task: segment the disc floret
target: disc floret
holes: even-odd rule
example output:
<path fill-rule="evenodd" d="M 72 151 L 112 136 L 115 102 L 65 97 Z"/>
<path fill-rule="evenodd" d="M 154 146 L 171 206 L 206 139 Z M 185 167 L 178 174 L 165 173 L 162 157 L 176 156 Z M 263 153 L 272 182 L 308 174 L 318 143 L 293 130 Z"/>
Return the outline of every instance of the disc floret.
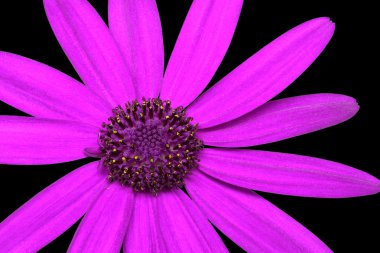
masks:
<path fill-rule="evenodd" d="M 201 140 L 196 137 L 197 125 L 191 124 L 192 118 L 187 117 L 183 107 L 172 108 L 169 100 L 163 101 L 157 98 L 144 99 L 140 102 L 136 100 L 131 103 L 127 103 L 123 109 L 120 105 L 113 109 L 113 115 L 108 119 L 108 123 L 103 123 L 99 136 L 99 141 L 103 167 L 107 170 L 109 181 L 118 181 L 123 185 L 132 187 L 136 191 L 150 192 L 156 194 L 163 190 L 176 187 L 181 188 L 184 184 L 184 178 L 190 171 L 198 166 L 198 154 L 203 146 Z"/>

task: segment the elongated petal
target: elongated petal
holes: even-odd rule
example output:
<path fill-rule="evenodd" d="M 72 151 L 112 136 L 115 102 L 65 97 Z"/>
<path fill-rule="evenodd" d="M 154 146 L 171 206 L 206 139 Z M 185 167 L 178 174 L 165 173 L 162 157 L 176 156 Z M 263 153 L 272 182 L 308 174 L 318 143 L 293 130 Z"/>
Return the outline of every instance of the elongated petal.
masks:
<path fill-rule="evenodd" d="M 160 224 L 160 232 L 166 244 L 167 252 L 183 253 L 188 252 L 228 252 L 219 236 L 195 204 L 180 190 L 175 190 L 173 191 L 160 193 L 160 196 L 156 199 L 158 212 L 158 217 Z"/>
<path fill-rule="evenodd" d="M 326 160 L 304 156 L 272 152 L 249 150 L 232 150 L 206 149 L 202 151 L 200 158 L 200 170 L 216 178 L 234 185 L 251 189 L 274 193 L 298 196 L 329 198 L 342 198 L 368 195 L 380 192 L 380 181 L 374 177 L 364 172 L 355 169 L 346 165 Z"/>
<path fill-rule="evenodd" d="M 48 66 L 24 57 L 9 53 L 4 52 L 0 52 L 0 100 L 12 106 L 36 117 L 76 120 L 92 124 L 100 125 L 102 120 L 106 119 L 109 108 L 94 94 L 87 88 L 80 83 L 68 76 Z"/>
<path fill-rule="evenodd" d="M 95 10 L 86 0 L 44 0 L 45 10 L 52 28 L 61 46 L 81 78 L 92 90 L 108 100 L 112 106 L 124 103 L 135 98 L 135 93 L 129 71 L 113 38 L 109 30 Z"/>
<path fill-rule="evenodd" d="M 281 99 L 269 102 L 256 110 L 230 122 L 210 128 L 200 129 L 198 133 L 199 137 L 208 145 L 224 147 L 238 147 L 258 145 L 278 141 L 312 132 L 332 126 L 348 120 L 356 114 L 359 108 L 354 98 L 336 94 L 314 94 Z"/>
<path fill-rule="evenodd" d="M 138 193 L 135 197 L 135 204 L 132 215 L 125 238 L 123 246 L 124 248 L 124 252 L 130 252 L 149 253 L 153 252 L 158 253 L 164 253 L 168 252 L 160 231 L 159 221 L 157 215 L 157 206 L 156 197 L 155 197 L 148 193 Z"/>
<path fill-rule="evenodd" d="M 94 162 L 77 169 L 51 185 L 42 191 L 26 203 L 12 214 L 0 224 L 0 247 L 2 252 L 14 253 L 31 252 L 36 252 L 59 236 L 77 221 L 85 213 L 92 202 L 105 187 L 106 184 L 105 177 L 97 172 L 97 162 Z"/>
<path fill-rule="evenodd" d="M 203 90 L 212 78 L 223 58 L 227 50 L 233 35 L 240 13 L 243 1 L 241 0 L 227 0 L 223 1 L 213 0 L 203 0 L 201 1 L 194 1 L 187 16 L 171 56 L 165 73 L 163 87 L 161 94 L 161 98 L 170 99 L 174 106 L 186 106 L 194 100 Z"/>
<path fill-rule="evenodd" d="M 299 252 L 333 252 L 313 234 L 292 218 L 257 194 L 251 191 L 233 186 L 212 179 L 195 170 L 187 180 L 187 190 L 192 198 L 211 222 L 232 240 L 242 248 L 248 252 L 275 252 L 288 253 Z"/>
<path fill-rule="evenodd" d="M 214 126 L 232 120 L 249 112 L 266 102 L 278 94 L 300 76 L 318 56 L 323 50 L 333 35 L 334 29 L 334 24 L 327 18 L 317 18 L 299 25 L 281 36 L 255 54 L 215 85 L 192 104 L 188 111 L 191 116 L 199 123 L 201 128 Z"/>
<path fill-rule="evenodd" d="M 0 116 L 0 163 L 7 164 L 32 165 L 35 164 L 50 164 L 71 161 L 85 157 L 84 148 L 97 145 L 97 135 L 98 129 L 91 126 L 82 124 L 78 122 L 27 117 L 9 116 Z"/>
<path fill-rule="evenodd" d="M 127 62 L 136 84 L 136 89 L 137 97 L 158 97 L 163 79 L 164 61 L 164 51 L 162 33 L 160 19 L 157 7 L 155 0 L 108 0 L 108 15 L 110 30 L 123 54 L 124 58 Z"/>
<path fill-rule="evenodd" d="M 109 186 L 94 203 L 91 207 L 89 211 L 85 216 L 76 232 L 69 248 L 68 252 L 77 252 L 81 253 L 90 252 L 105 252 L 110 253 L 115 252 L 119 253 L 121 248 L 122 243 L 130 217 L 134 202 L 134 197 L 130 188 L 125 188 L 117 183 L 114 183 Z"/>

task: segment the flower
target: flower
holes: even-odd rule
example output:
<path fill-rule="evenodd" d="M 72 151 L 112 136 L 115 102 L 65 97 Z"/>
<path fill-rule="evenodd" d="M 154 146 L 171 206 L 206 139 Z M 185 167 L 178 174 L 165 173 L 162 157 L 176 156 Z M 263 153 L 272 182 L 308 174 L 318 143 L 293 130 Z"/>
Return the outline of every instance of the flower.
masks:
<path fill-rule="evenodd" d="M 195 1 L 190 10 L 163 78 L 163 46 L 158 14 L 154 1 L 109 0 L 110 31 L 86 1 L 62 0 L 45 0 L 45 7 L 51 24 L 61 45 L 86 86 L 47 66 L 9 53 L 0 53 L 0 99 L 34 117 L 0 116 L 0 162 L 10 164 L 51 164 L 79 159 L 88 155 L 101 157 L 101 162 L 93 162 L 74 171 L 44 190 L 0 224 L 0 245 L 3 252 L 35 252 L 54 239 L 85 215 L 70 246 L 70 252 L 118 252 L 123 242 L 126 251 L 149 252 L 225 252 L 226 249 L 207 219 L 246 251 L 264 252 L 269 251 L 292 252 L 302 251 L 329 252 L 328 248 L 310 232 L 250 189 L 299 196 L 336 198 L 367 195 L 379 192 L 380 184 L 376 178 L 342 164 L 310 157 L 253 150 L 240 150 L 231 148 L 263 144 L 296 136 L 337 124 L 351 117 L 359 110 L 355 100 L 346 96 L 334 94 L 313 94 L 267 102 L 297 78 L 316 58 L 331 38 L 335 26 L 326 18 L 314 19 L 298 26 L 277 39 L 245 62 L 200 97 L 196 98 L 211 79 L 227 49 L 239 16 L 242 1 Z M 161 174 L 164 166 L 168 175 L 159 187 L 139 175 L 148 173 L 142 169 L 152 159 L 153 173 Z M 180 169 L 179 173 L 192 200 L 180 190 L 176 189 L 176 181 L 169 180 L 178 176 L 169 164 L 173 160 Z M 173 126 L 171 133 L 165 121 L 167 115 Z M 186 113 L 180 109 L 173 111 L 180 106 L 186 106 Z M 112 142 L 120 140 L 123 144 L 113 145 Z M 182 139 L 177 140 L 177 128 Z M 185 163 L 187 156 L 193 163 Z M 111 116 L 110 122 L 101 126 Z M 128 101 L 130 105 L 119 107 Z M 181 161 L 173 153 L 180 155 Z M 207 146 L 202 149 L 201 142 Z"/>

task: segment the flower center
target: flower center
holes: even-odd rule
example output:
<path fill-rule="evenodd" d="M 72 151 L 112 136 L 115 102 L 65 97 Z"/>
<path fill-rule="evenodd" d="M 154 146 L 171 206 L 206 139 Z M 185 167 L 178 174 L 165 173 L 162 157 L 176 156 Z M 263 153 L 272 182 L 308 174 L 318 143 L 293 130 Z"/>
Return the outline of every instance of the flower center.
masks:
<path fill-rule="evenodd" d="M 120 106 L 113 109 L 113 115 L 109 119 L 108 124 L 103 123 L 99 136 L 99 143 L 103 166 L 107 169 L 109 181 L 118 181 L 123 185 L 130 186 L 136 191 L 150 192 L 156 194 L 161 191 L 175 187 L 179 188 L 184 185 L 184 178 L 190 171 L 198 166 L 198 153 L 203 148 L 202 141 L 196 137 L 197 125 L 190 124 L 193 118 L 187 117 L 183 107 L 171 108 L 170 101 L 163 101 L 157 98 L 143 99 L 141 103 L 135 101 L 126 104 L 125 109 Z"/>

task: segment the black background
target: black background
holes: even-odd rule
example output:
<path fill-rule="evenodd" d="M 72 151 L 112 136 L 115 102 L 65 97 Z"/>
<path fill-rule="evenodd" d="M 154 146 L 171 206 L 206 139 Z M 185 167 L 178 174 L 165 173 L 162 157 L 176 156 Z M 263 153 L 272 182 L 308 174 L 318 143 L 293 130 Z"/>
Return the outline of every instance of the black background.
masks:
<path fill-rule="evenodd" d="M 361 110 L 354 118 L 343 124 L 322 131 L 260 147 L 265 150 L 270 150 L 314 156 L 344 163 L 368 172 L 380 179 L 378 146 L 379 136 L 377 123 L 378 111 L 376 68 L 370 61 L 378 59 L 378 40 L 374 37 L 378 30 L 375 24 L 374 6 L 369 6 L 367 1 L 349 3 L 341 1 L 314 0 L 308 1 L 246 1 L 232 43 L 226 56 L 211 84 L 214 83 L 266 44 L 287 30 L 309 19 L 321 16 L 329 16 L 337 24 L 335 34 L 330 44 L 319 58 L 309 69 L 278 97 L 285 97 L 297 95 L 323 92 L 340 93 L 355 97 L 361 106 Z M 380 252 L 379 235 L 380 195 L 347 199 L 316 199 L 264 194 L 261 194 L 285 211 L 312 231 L 336 252 Z M 0 50 L 11 52 L 35 59 L 54 67 L 76 78 L 77 75 L 63 53 L 50 28 L 42 6 L 42 1 L 14 0 L 0 2 Z M 46 166 L 17 166 L 1 165 L 0 174 L 0 220 L 5 218 L 35 194 L 64 175 L 88 161 L 83 160 L 62 164 Z M 160 0 L 158 4 L 163 26 L 166 60 L 167 61 L 191 2 L 187 0 Z M 75 231 L 76 225 L 40 252 L 65 252 Z M 107 15 L 107 1 L 90 1 L 106 21 Z M 3 103 L 0 103 L 1 114 L 24 115 L 23 113 Z M 242 252 L 235 244 L 223 237 L 231 252 Z"/>

